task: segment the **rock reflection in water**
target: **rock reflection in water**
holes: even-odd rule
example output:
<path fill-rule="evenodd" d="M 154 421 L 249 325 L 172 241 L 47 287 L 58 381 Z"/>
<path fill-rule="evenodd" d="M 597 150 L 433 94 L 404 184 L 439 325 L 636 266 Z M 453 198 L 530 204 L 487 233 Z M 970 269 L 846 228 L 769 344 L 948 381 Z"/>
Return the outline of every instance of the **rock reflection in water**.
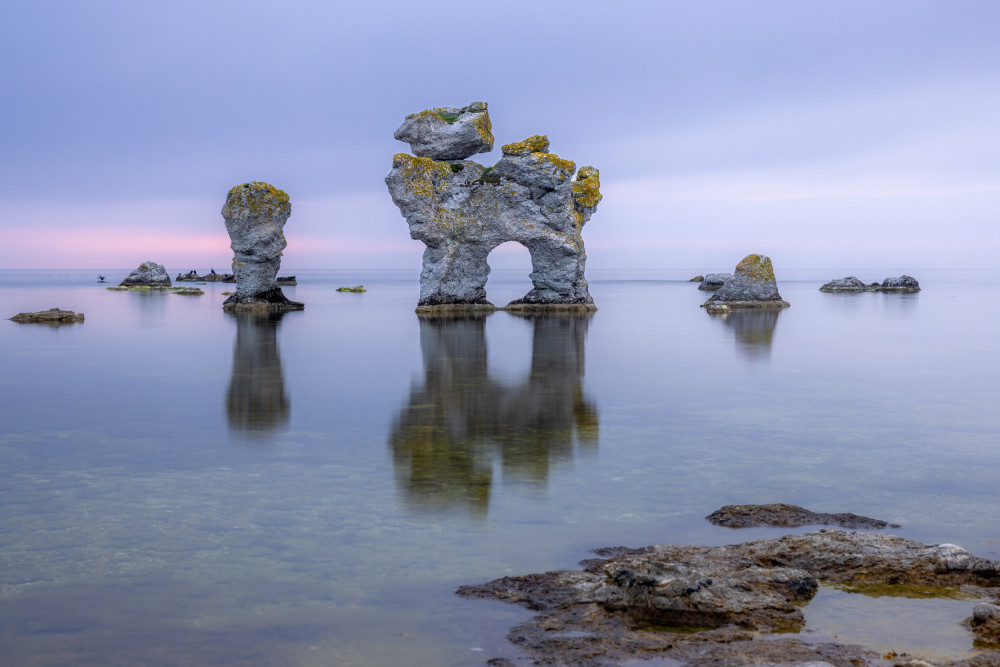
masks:
<path fill-rule="evenodd" d="M 286 393 L 277 341 L 277 331 L 284 313 L 276 312 L 235 312 L 226 314 L 236 320 L 237 333 L 234 345 L 232 375 L 226 399 L 226 407 L 230 429 L 245 436 L 260 438 L 270 436 L 289 421 L 290 403 Z"/>
<path fill-rule="evenodd" d="M 733 331 L 737 345 L 737 349 L 745 356 L 749 358 L 765 358 L 770 356 L 772 342 L 777 321 L 782 311 L 778 309 L 734 309 L 727 313 L 721 314 L 710 314 L 711 317 L 716 318 Z"/>
<path fill-rule="evenodd" d="M 427 509 L 457 508 L 485 516 L 489 503 L 495 463 L 498 459 L 504 480 L 546 483 L 552 462 L 572 458 L 577 449 L 595 449 L 598 441 L 598 415 L 596 407 L 583 394 L 585 336 L 591 314 L 532 314 L 520 316 L 534 326 L 529 376 L 514 386 L 491 377 L 488 366 L 485 326 L 486 316 L 458 317 L 421 317 L 420 332 L 425 376 L 423 386 L 414 387 L 392 430 L 391 443 L 398 487 L 412 506 Z"/>

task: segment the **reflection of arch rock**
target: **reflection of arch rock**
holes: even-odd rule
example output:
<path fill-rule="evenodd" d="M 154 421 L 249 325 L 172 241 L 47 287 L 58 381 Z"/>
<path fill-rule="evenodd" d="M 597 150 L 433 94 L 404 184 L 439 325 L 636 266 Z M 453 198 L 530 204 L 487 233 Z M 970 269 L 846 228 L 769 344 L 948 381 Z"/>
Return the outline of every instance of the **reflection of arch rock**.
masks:
<path fill-rule="evenodd" d="M 258 436 L 269 435 L 289 421 L 290 403 L 286 393 L 277 341 L 277 330 L 284 313 L 276 312 L 234 311 L 229 315 L 236 319 L 237 333 L 234 345 L 232 375 L 226 399 L 227 412 L 230 428 L 247 435 Z"/>
<path fill-rule="evenodd" d="M 572 458 L 577 447 L 594 448 L 598 439 L 598 414 L 595 406 L 583 394 L 585 337 L 590 315 L 573 314 L 535 314 L 525 317 L 533 326 L 532 364 L 528 377 L 513 387 L 490 377 L 484 328 L 485 316 L 452 318 L 421 317 L 420 325 L 425 377 L 423 386 L 413 388 L 390 436 L 398 482 L 411 504 L 428 507 L 460 506 L 477 513 L 485 513 L 488 505 L 495 461 L 499 460 L 505 479 L 545 483 L 552 460 Z"/>
<path fill-rule="evenodd" d="M 719 319 L 734 332 L 738 348 L 748 357 L 765 356 L 769 354 L 778 319 L 782 311 L 778 309 L 735 309 L 723 314 L 712 314 L 712 316 Z"/>

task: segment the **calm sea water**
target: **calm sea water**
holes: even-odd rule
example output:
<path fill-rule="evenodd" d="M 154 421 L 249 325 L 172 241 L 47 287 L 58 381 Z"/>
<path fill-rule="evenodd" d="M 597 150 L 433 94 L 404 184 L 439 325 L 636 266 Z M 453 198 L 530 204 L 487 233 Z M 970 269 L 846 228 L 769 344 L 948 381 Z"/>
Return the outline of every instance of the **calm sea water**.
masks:
<path fill-rule="evenodd" d="M 792 502 L 819 511 L 849 511 L 904 524 L 899 534 L 930 543 L 957 542 L 980 556 L 998 558 L 1000 484 L 999 336 L 994 308 L 1000 288 L 973 272 L 912 269 L 924 288 L 919 294 L 821 294 L 819 284 L 845 271 L 790 275 L 778 284 L 791 309 L 711 317 L 697 306 L 708 296 L 674 272 L 591 272 L 591 291 L 601 310 L 591 316 L 525 318 L 499 312 L 480 319 L 420 319 L 413 313 L 418 291 L 415 272 L 298 272 L 300 285 L 284 291 L 307 308 L 270 321 L 235 317 L 221 311 L 223 284 L 204 285 L 205 296 L 109 291 L 95 282 L 98 272 L 117 283 L 128 271 L 0 271 L 1 316 L 56 307 L 85 312 L 86 323 L 57 327 L 0 322 L 0 650 L 5 664 L 467 665 L 515 652 L 503 636 L 531 614 L 516 607 L 455 598 L 454 587 L 507 575 L 572 567 L 595 546 L 664 543 L 724 544 L 780 534 L 776 528 L 737 532 L 711 526 L 702 517 L 726 503 Z M 501 304 L 528 291 L 526 276 L 500 271 L 487 284 L 491 299 Z M 337 294 L 335 286 L 365 283 L 366 294 Z M 857 271 L 862 280 L 882 280 L 889 271 Z"/>

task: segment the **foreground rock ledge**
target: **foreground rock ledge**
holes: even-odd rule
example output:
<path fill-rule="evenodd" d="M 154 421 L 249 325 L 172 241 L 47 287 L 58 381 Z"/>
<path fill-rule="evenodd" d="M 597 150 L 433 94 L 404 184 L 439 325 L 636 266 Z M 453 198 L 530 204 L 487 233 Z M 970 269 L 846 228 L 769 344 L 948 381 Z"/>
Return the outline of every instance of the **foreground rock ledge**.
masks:
<path fill-rule="evenodd" d="M 893 535 L 824 529 L 816 532 L 719 547 L 662 545 L 633 549 L 618 547 L 594 550 L 601 557 L 582 562 L 583 571 L 559 571 L 500 579 L 478 586 L 463 586 L 456 591 L 462 597 L 495 599 L 516 603 L 538 612 L 531 621 L 512 630 L 507 638 L 522 648 L 527 664 L 608 665 L 633 660 L 667 658 L 679 665 L 801 664 L 819 660 L 834 665 L 1000 665 L 1000 651 L 987 649 L 967 662 L 888 662 L 874 651 L 855 645 L 807 642 L 789 634 L 762 639 L 760 633 L 795 633 L 805 625 L 802 607 L 816 592 L 819 580 L 842 584 L 956 586 L 983 599 L 966 621 L 980 646 L 1000 646 L 1000 615 L 995 604 L 1000 588 L 1000 562 L 974 557 L 966 549 L 950 544 L 926 545 Z M 516 664 L 495 659 L 491 664 Z"/>
<path fill-rule="evenodd" d="M 84 321 L 85 317 L 83 313 L 78 313 L 57 308 L 53 308 L 44 311 L 20 313 L 8 319 L 18 323 L 64 324 Z"/>

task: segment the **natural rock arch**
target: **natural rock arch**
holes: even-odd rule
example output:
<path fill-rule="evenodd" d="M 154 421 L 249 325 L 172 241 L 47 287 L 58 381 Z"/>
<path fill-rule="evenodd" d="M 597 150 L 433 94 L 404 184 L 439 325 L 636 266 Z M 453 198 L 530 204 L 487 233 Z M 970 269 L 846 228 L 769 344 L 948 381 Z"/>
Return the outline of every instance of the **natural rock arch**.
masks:
<path fill-rule="evenodd" d="M 507 309 L 596 310 L 585 276 L 586 255 L 581 232 L 601 199 L 598 169 L 591 167 L 576 168 L 576 164 L 549 152 L 549 139 L 538 135 L 502 147 L 503 157 L 492 167 L 486 167 L 466 158 L 492 149 L 493 139 L 486 103 L 474 103 L 461 109 L 444 107 L 409 115 L 394 137 L 409 142 L 415 155 L 395 154 L 392 170 L 385 180 L 391 196 L 409 224 L 411 237 L 425 243 L 418 310 L 495 308 L 486 299 L 485 285 L 490 271 L 486 257 L 499 244 L 512 240 L 525 246 L 531 254 L 533 287 L 525 296 L 508 304 Z"/>

